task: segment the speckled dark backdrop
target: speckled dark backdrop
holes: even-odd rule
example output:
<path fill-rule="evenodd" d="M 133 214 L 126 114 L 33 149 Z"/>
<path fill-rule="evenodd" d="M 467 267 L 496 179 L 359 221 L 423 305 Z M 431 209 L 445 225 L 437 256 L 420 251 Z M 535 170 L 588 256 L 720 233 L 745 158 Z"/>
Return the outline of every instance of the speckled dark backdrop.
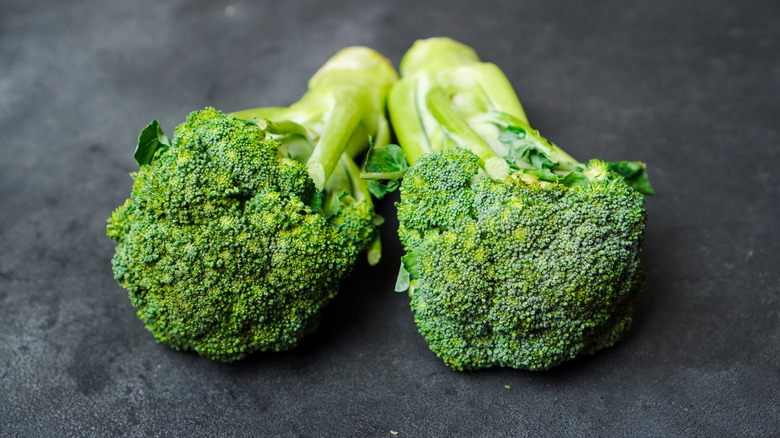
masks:
<path fill-rule="evenodd" d="M 398 437 L 771 436 L 780 434 L 780 240 L 778 179 L 780 107 L 780 3 L 772 1 L 487 1 L 481 2 L 405 1 L 75 1 L 0 0 L 0 436 L 117 436 Z M 125 292 L 112 279 L 110 264 L 114 244 L 105 236 L 105 220 L 130 192 L 133 146 L 139 130 L 156 117 L 168 132 L 190 111 L 209 105 L 228 111 L 254 106 L 289 104 L 303 93 L 307 78 L 334 52 L 345 45 L 366 44 L 386 54 L 396 64 L 414 38 L 448 35 L 475 47 L 484 59 L 498 63 L 514 83 L 534 126 L 578 157 L 645 160 L 658 195 L 648 201 L 650 218 L 644 257 L 650 277 L 631 336 L 613 348 L 544 373 L 501 369 L 462 373 L 451 371 L 431 354 L 414 327 L 406 295 L 392 292 L 400 249 L 394 235 L 393 198 L 382 204 L 386 257 L 377 268 L 361 265 L 326 311 L 322 328 L 297 350 L 281 354 L 259 354 L 229 366 L 157 345 L 136 317 Z"/>

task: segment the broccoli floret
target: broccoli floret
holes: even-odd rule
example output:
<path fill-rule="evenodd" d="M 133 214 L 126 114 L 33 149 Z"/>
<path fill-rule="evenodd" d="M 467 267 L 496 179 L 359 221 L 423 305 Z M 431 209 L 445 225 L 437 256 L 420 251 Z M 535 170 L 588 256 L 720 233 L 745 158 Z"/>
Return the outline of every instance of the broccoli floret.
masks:
<path fill-rule="evenodd" d="M 583 353 L 591 353 L 615 343 L 629 329 L 638 292 L 646 279 L 639 260 L 646 222 L 644 193 L 651 193 L 642 162 L 606 163 L 595 159 L 582 164 L 532 130 L 509 82 L 496 65 L 480 62 L 474 50 L 450 39 L 436 38 L 416 42 L 401 62 L 401 78 L 389 96 L 390 119 L 410 165 L 403 178 L 398 205 L 399 235 L 407 254 L 403 257 L 397 290 L 409 292 L 417 326 L 433 352 L 456 371 L 501 366 L 535 370 L 550 368 Z"/>
<path fill-rule="evenodd" d="M 108 219 L 107 234 L 118 242 L 112 262 L 115 279 L 127 290 L 138 315 L 156 339 L 176 349 L 190 350 L 219 361 L 233 361 L 255 351 L 278 351 L 292 348 L 318 325 L 321 308 L 337 293 L 340 281 L 349 274 L 360 252 L 370 248 L 370 262 L 379 260 L 376 226 L 382 221 L 375 212 L 367 187 L 353 158 L 368 147 L 369 138 L 382 139 L 387 125 L 384 113 L 385 94 L 397 75 L 388 61 L 370 49 L 353 47 L 339 52 L 314 75 L 302 100 L 286 108 L 260 108 L 227 115 L 210 107 L 190 114 L 169 141 L 155 121 L 141 133 L 135 156 L 141 168 L 135 173 L 131 197 Z"/>

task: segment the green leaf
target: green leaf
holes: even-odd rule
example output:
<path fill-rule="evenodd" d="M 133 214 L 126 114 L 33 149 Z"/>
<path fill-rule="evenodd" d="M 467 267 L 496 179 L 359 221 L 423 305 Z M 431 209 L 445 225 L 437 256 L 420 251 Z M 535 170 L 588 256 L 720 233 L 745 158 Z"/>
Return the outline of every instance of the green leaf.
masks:
<path fill-rule="evenodd" d="M 546 155 L 537 149 L 528 149 L 527 154 L 527 158 L 535 168 L 540 169 L 551 169 L 556 164 Z"/>
<path fill-rule="evenodd" d="M 409 166 L 405 155 L 400 146 L 393 144 L 381 145 L 372 144 L 367 154 L 360 177 L 368 180 L 368 189 L 374 197 L 381 199 L 386 195 L 396 190 L 399 186 L 399 180 L 402 178 Z"/>
<path fill-rule="evenodd" d="M 382 181 L 373 179 L 369 179 L 367 182 L 367 187 L 370 193 L 377 199 L 381 199 L 388 194 L 393 192 L 398 189 L 400 185 L 399 180 L 390 180 Z"/>
<path fill-rule="evenodd" d="M 521 160 L 525 160 L 538 169 L 552 169 L 557 163 L 557 157 L 554 148 L 545 140 L 534 132 L 518 126 L 509 126 L 499 134 L 498 140 L 509 145 L 508 161 L 516 163 Z"/>
<path fill-rule="evenodd" d="M 401 258 L 402 263 L 401 263 L 398 276 L 395 287 L 395 292 L 403 292 L 409 289 L 411 282 L 419 277 L 419 257 L 417 253 L 413 252 L 409 252 Z"/>
<path fill-rule="evenodd" d="M 406 269 L 402 262 L 400 265 L 399 271 L 394 290 L 397 292 L 403 292 L 408 290 L 411 282 L 410 273 Z"/>
<path fill-rule="evenodd" d="M 163 133 L 158 120 L 153 120 L 148 126 L 141 131 L 136 149 L 133 155 L 139 167 L 151 163 L 157 151 L 163 151 L 170 147 L 170 141 L 167 136 Z"/>
<path fill-rule="evenodd" d="M 409 166 L 403 150 L 400 146 L 393 144 L 389 144 L 381 146 L 374 144 L 369 150 L 364 165 L 363 172 L 370 174 L 384 174 L 402 172 L 408 169 Z"/>
<path fill-rule="evenodd" d="M 530 174 L 536 176 L 539 180 L 543 181 L 552 182 L 559 182 L 559 177 L 548 168 L 542 168 L 540 169 L 521 169 L 522 173 Z"/>
<path fill-rule="evenodd" d="M 560 178 L 560 183 L 569 188 L 582 187 L 584 188 L 590 186 L 590 181 L 588 177 L 582 173 L 577 171 L 572 171 L 562 178 Z"/>
<path fill-rule="evenodd" d="M 415 252 L 407 252 L 401 259 L 405 267 L 410 274 L 411 279 L 415 279 L 419 278 L 419 255 Z"/>
<path fill-rule="evenodd" d="M 514 126 L 508 126 L 505 130 L 500 133 L 498 139 L 503 143 L 507 144 L 511 144 L 515 141 L 525 139 L 526 135 L 526 131 L 524 129 Z"/>
<path fill-rule="evenodd" d="M 645 195 L 654 195 L 655 193 L 650 184 L 646 170 L 646 166 L 643 162 L 635 161 L 620 161 L 616 162 L 611 162 L 607 163 L 608 168 L 622 177 L 630 187 Z"/>

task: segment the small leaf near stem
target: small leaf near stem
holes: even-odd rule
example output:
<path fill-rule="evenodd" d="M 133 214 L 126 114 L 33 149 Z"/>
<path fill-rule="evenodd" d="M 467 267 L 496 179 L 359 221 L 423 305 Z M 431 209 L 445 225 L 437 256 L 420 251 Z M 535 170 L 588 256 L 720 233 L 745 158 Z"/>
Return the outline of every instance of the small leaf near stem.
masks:
<path fill-rule="evenodd" d="M 154 158 L 155 154 L 158 150 L 163 151 L 171 146 L 169 138 L 163 132 L 157 119 L 153 120 L 148 126 L 141 131 L 136 149 L 133 156 L 139 167 L 151 163 Z"/>
<path fill-rule="evenodd" d="M 365 178 L 380 177 L 381 180 L 390 178 L 381 178 L 382 175 L 390 174 L 394 176 L 398 173 L 403 173 L 408 169 L 409 165 L 403 151 L 398 145 L 392 144 L 388 144 L 383 146 L 373 144 L 368 153 L 361 173 L 361 177 Z"/>
<path fill-rule="evenodd" d="M 413 281 L 419 278 L 419 255 L 415 252 L 407 252 L 401 259 L 401 263 L 398 276 L 395 287 L 395 292 L 403 292 L 409 289 Z"/>
<path fill-rule="evenodd" d="M 558 163 L 558 154 L 554 147 L 541 137 L 529 132 L 527 129 L 517 126 L 509 126 L 497 137 L 501 142 L 509 145 L 509 150 L 507 160 L 516 163 L 521 160 L 528 162 L 533 168 L 540 169 L 553 169 Z"/>
<path fill-rule="evenodd" d="M 343 89 L 335 92 L 329 96 L 331 107 L 326 118 L 324 130 L 307 162 L 307 167 L 317 189 L 322 190 L 345 149 L 350 138 L 360 122 L 364 106 L 359 92 L 352 90 Z"/>
<path fill-rule="evenodd" d="M 381 145 L 379 144 L 373 144 L 369 150 L 360 177 L 367 180 L 368 189 L 376 198 L 381 199 L 386 195 L 396 190 L 399 186 L 399 180 L 402 179 L 409 166 L 403 150 L 398 145 L 392 144 Z"/>
<path fill-rule="evenodd" d="M 646 166 L 643 162 L 635 161 L 620 161 L 616 162 L 611 162 L 607 163 L 608 168 L 622 177 L 630 187 L 645 195 L 655 195 L 654 189 L 651 187 L 646 170 Z"/>

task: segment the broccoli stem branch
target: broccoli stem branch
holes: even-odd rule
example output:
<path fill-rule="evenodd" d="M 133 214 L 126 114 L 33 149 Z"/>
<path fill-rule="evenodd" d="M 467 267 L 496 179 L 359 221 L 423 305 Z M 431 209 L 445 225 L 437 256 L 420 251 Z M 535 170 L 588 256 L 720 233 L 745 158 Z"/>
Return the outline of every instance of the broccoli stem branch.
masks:
<path fill-rule="evenodd" d="M 501 180 L 506 178 L 509 174 L 509 167 L 505 160 L 497 154 L 483 138 L 473 130 L 469 124 L 452 108 L 451 101 L 442 88 L 434 87 L 428 93 L 426 99 L 427 107 L 457 145 L 467 148 L 478 156 L 482 165 L 490 177 Z"/>
<path fill-rule="evenodd" d="M 420 111 L 419 96 L 421 88 L 418 79 L 401 80 L 392 88 L 388 101 L 391 108 L 390 116 L 397 139 L 405 154 L 409 164 L 413 164 L 422 155 L 435 153 L 430 137 L 425 128 L 424 113 Z"/>
<path fill-rule="evenodd" d="M 354 132 L 361 121 L 363 111 L 360 98 L 355 92 L 344 91 L 331 94 L 328 99 L 332 105 L 326 116 L 326 125 L 313 151 L 306 164 L 317 189 L 322 190 L 340 158 L 345 151 Z M 367 137 L 363 143 L 368 147 Z"/>
<path fill-rule="evenodd" d="M 346 152 L 340 157 L 332 176 L 328 181 L 326 191 L 332 196 L 339 197 L 341 193 L 350 193 L 355 201 L 359 202 L 363 201 L 373 208 L 373 201 L 366 180 L 361 177 L 360 169 L 351 157 Z M 380 237 L 377 233 L 377 235 L 367 248 L 367 257 L 370 265 L 376 265 L 380 260 L 382 247 Z M 375 215 L 375 224 L 378 225 L 382 222 L 381 216 Z"/>
<path fill-rule="evenodd" d="M 389 88 L 398 80 L 398 75 L 390 62 L 376 51 L 363 47 L 347 47 L 331 57 L 310 79 L 307 92 L 296 102 L 288 107 L 258 108 L 236 112 L 232 116 L 248 120 L 266 120 L 267 131 L 273 134 L 275 128 L 287 135 L 301 136 L 295 125 L 304 127 L 306 140 L 315 145 L 306 158 L 297 153 L 293 158 L 304 161 L 317 189 L 323 191 L 343 154 L 354 157 L 365 151 L 371 139 L 385 143 L 389 141 L 389 128 L 385 114 L 385 101 Z"/>
<path fill-rule="evenodd" d="M 350 181 L 355 199 L 359 201 L 363 200 L 373 207 L 372 197 L 368 187 L 367 181 L 361 177 L 360 170 L 354 160 L 345 153 L 340 160 L 346 168 Z M 374 266 L 380 262 L 382 251 L 381 236 L 377 232 L 375 237 L 366 249 L 367 253 L 367 259 L 370 265 Z M 375 214 L 374 219 L 375 225 L 380 225 L 383 220 L 381 216 Z"/>
<path fill-rule="evenodd" d="M 467 71 L 471 76 L 477 78 L 477 84 L 491 112 L 496 112 L 510 114 L 517 119 L 528 124 L 528 119 L 514 89 L 509 80 L 500 68 L 492 63 L 484 63 L 480 62 L 468 66 Z"/>
<path fill-rule="evenodd" d="M 416 41 L 403 58 L 401 64 L 402 80 L 394 86 L 390 96 L 390 115 L 396 128 L 396 135 L 411 165 L 423 154 L 440 152 L 453 144 L 471 150 L 480 158 L 480 164 L 493 179 L 504 179 L 509 175 L 508 156 L 508 146 L 500 141 L 496 131 L 513 127 L 525 130 L 528 140 L 550 149 L 555 165 L 553 170 L 561 175 L 570 172 L 583 165 L 556 145 L 550 143 L 529 126 L 528 119 L 512 85 L 504 73 L 494 64 L 481 61 L 473 49 L 449 38 L 431 38 Z M 436 136 L 443 130 L 444 136 Z M 518 157 L 511 157 L 517 163 Z"/>

